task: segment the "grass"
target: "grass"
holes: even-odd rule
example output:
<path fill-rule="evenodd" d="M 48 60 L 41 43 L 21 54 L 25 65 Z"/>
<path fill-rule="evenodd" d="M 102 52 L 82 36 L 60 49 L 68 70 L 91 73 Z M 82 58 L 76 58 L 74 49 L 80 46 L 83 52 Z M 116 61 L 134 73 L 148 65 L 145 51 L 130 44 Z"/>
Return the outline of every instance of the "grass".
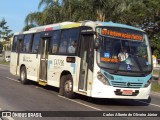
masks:
<path fill-rule="evenodd" d="M 158 85 L 158 77 L 160 80 L 159 76 L 160 78 L 160 68 L 158 69 L 153 69 L 152 76 L 153 76 L 153 80 L 151 89 L 153 92 L 157 92 L 160 93 L 160 81 Z"/>
<path fill-rule="evenodd" d="M 157 92 L 160 93 L 160 84 L 156 83 L 153 83 L 152 81 L 152 85 L 151 89 L 153 92 Z"/>
<path fill-rule="evenodd" d="M 151 74 L 158 75 L 159 74 L 159 70 L 153 70 L 153 73 Z"/>
<path fill-rule="evenodd" d="M 157 76 L 159 76 L 160 72 L 158 69 L 153 69 L 152 75 Z"/>
<path fill-rule="evenodd" d="M 0 61 L 0 64 L 7 65 L 9 66 L 10 64 L 10 62 Z"/>

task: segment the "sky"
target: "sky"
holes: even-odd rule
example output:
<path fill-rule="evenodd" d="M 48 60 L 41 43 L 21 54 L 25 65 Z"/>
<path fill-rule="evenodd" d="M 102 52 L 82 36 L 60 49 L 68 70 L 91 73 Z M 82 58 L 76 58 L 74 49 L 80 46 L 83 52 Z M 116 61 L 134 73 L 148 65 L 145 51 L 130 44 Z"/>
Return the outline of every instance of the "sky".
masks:
<path fill-rule="evenodd" d="M 18 32 L 22 31 L 22 30 L 25 25 L 24 21 L 26 17 L 29 13 L 38 11 L 38 5 L 40 0 L 0 0 L 0 22 L 4 17 L 7 23 L 6 25 L 10 27 L 8 28 L 12 30 L 12 33 Z"/>

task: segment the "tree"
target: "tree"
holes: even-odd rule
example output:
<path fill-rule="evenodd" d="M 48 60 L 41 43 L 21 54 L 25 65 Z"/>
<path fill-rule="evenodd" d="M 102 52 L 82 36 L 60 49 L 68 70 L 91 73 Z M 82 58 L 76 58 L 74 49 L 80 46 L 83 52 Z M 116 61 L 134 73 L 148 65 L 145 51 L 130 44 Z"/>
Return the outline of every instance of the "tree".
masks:
<path fill-rule="evenodd" d="M 133 0 L 40 0 L 39 6 L 38 7 L 39 9 L 43 7 L 43 11 L 39 12 L 30 13 L 26 18 L 26 25 L 32 24 L 39 25 L 44 25 L 49 24 L 66 21 L 77 21 L 90 20 L 97 21 L 95 20 L 104 21 L 111 21 L 125 24 L 138 27 L 143 29 L 143 30 L 147 32 L 151 41 L 151 44 L 153 53 L 155 53 L 160 57 L 157 53 L 160 52 L 160 32 L 159 34 L 160 28 L 160 1 L 158 0 L 137 0 L 139 1 Z"/>
<path fill-rule="evenodd" d="M 41 26 L 42 25 L 52 24 L 58 22 L 62 21 L 61 20 L 61 16 L 60 12 L 61 8 L 60 3 L 59 4 L 58 0 L 41 0 L 38 7 L 40 9 L 44 3 L 46 5 L 43 10 L 42 12 L 33 12 L 27 15 L 25 19 L 26 26 L 30 25 L 31 24 L 35 26 L 37 25 Z"/>
<path fill-rule="evenodd" d="M 4 39 L 5 41 L 9 41 L 10 39 L 13 35 L 11 32 L 12 32 L 12 29 L 11 31 L 7 25 L 6 27 L 6 23 L 7 23 L 3 17 L 2 21 L 0 21 L 0 38 Z"/>
<path fill-rule="evenodd" d="M 10 38 L 14 35 L 10 32 L 12 32 L 12 29 L 11 31 L 7 25 L 6 26 L 7 23 L 4 18 L 0 21 L 0 39 L 3 39 L 5 41 L 1 42 L 0 48 L 1 46 L 0 51 L 4 48 L 6 48 L 3 50 L 10 50 Z"/>
<path fill-rule="evenodd" d="M 26 25 L 23 29 L 23 31 L 27 31 L 31 28 L 36 27 L 36 25 L 32 24 L 28 25 Z"/>
<path fill-rule="evenodd" d="M 2 53 L 3 48 L 3 44 L 0 40 L 0 53 Z"/>
<path fill-rule="evenodd" d="M 160 54 L 157 53 L 160 53 L 160 32 L 159 34 L 160 28 L 160 5 L 159 7 L 160 1 L 158 0 L 141 0 L 137 1 L 131 0 L 130 6 L 129 9 L 125 9 L 123 12 L 118 15 L 114 17 L 112 15 L 112 19 L 113 21 L 122 23 L 137 27 L 138 27 L 144 30 L 148 35 L 150 40 L 152 51 L 153 54 L 160 58 Z"/>

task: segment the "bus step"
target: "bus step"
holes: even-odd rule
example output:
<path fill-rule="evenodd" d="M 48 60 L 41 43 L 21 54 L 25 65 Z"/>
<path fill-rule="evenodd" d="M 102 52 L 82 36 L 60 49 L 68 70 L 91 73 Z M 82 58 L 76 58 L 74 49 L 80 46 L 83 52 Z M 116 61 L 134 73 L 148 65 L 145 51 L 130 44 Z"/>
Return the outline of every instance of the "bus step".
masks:
<path fill-rule="evenodd" d="M 47 84 L 47 82 L 45 81 L 38 81 L 38 84 L 44 86 L 48 85 Z"/>
<path fill-rule="evenodd" d="M 87 93 L 87 91 L 85 90 L 79 89 L 80 92 Z"/>

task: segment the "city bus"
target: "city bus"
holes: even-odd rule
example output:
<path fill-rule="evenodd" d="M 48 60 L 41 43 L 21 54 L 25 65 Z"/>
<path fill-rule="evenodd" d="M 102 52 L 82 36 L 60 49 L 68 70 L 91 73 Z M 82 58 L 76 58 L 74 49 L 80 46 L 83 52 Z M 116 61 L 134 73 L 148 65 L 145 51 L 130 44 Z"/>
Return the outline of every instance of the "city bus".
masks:
<path fill-rule="evenodd" d="M 12 45 L 10 67 L 10 72 L 14 75 L 19 76 L 22 84 L 27 84 L 31 80 L 36 82 L 41 85 L 45 86 L 47 85 L 59 88 L 59 94 L 68 98 L 74 98 L 75 94 L 79 94 L 95 98 L 136 99 L 148 99 L 150 94 L 151 86 L 152 60 L 149 40 L 145 32 L 138 28 L 122 24 L 110 22 L 102 22 L 85 20 L 87 21 L 73 22 L 65 22 L 43 26 L 32 28 L 27 31 L 15 33 Z M 123 51 L 125 56 L 121 56 Z"/>

